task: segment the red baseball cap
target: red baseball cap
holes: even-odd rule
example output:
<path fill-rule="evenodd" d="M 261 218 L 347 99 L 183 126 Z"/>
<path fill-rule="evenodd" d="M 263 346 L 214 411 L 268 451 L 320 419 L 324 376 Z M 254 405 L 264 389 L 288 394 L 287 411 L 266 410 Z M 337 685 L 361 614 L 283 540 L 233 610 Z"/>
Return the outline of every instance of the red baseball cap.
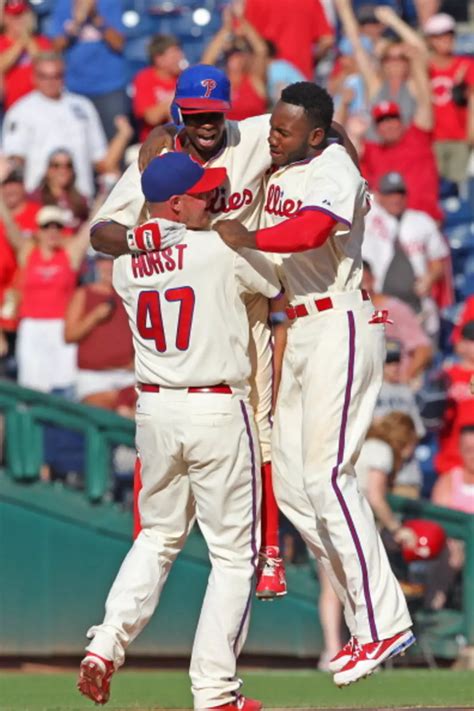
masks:
<path fill-rule="evenodd" d="M 382 101 L 374 106 L 372 110 L 372 115 L 375 121 L 377 122 L 386 118 L 401 118 L 400 109 L 397 103 L 389 101 Z"/>
<path fill-rule="evenodd" d="M 6 0 L 4 7 L 4 13 L 12 15 L 18 15 L 24 13 L 30 9 L 29 3 L 24 0 Z"/>

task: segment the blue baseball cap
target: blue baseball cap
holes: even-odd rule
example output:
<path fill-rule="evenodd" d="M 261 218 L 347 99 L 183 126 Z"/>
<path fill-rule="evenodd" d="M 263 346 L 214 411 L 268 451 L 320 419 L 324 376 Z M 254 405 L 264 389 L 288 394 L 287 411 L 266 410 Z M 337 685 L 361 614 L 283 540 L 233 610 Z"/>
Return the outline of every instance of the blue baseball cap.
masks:
<path fill-rule="evenodd" d="M 169 152 L 155 158 L 148 164 L 141 177 L 141 184 L 143 193 L 147 201 L 155 203 L 165 202 L 173 195 L 193 194 L 204 193 L 214 189 L 223 183 L 227 176 L 226 168 L 205 168 L 191 158 L 188 154 L 180 152 Z"/>
<path fill-rule="evenodd" d="M 224 72 L 211 65 L 200 64 L 190 67 L 183 71 L 177 81 L 174 103 L 181 109 L 182 113 L 226 112 L 231 108 L 230 91 L 230 82 Z"/>

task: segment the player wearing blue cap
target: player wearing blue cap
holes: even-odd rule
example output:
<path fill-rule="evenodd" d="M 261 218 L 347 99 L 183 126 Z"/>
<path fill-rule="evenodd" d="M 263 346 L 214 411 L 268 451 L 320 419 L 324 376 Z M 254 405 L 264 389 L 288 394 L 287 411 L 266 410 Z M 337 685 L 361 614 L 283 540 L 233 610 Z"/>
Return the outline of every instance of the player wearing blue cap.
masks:
<path fill-rule="evenodd" d="M 180 243 L 161 252 L 151 251 L 124 255 L 115 260 L 113 283 L 127 310 L 134 341 L 136 377 L 140 391 L 136 419 L 136 441 L 142 464 L 142 486 L 139 501 L 142 529 L 124 561 L 109 594 L 103 623 L 89 630 L 90 643 L 80 669 L 79 690 L 99 705 L 108 702 L 112 674 L 123 664 L 126 649 L 146 625 L 156 607 L 173 562 L 183 546 L 196 518 L 208 546 L 212 568 L 193 647 L 190 671 L 195 710 L 259 711 L 261 704 L 238 694 L 242 682 L 236 677 L 236 661 L 247 635 L 259 541 L 258 523 L 260 502 L 259 454 L 252 408 L 248 400 L 251 365 L 249 355 L 249 327 L 243 294 L 262 293 L 267 300 L 279 296 L 280 285 L 272 264 L 262 255 L 251 253 L 251 262 L 226 246 L 215 231 L 209 231 L 209 195 L 228 178 L 224 167 L 204 168 L 185 153 L 170 152 L 152 160 L 140 179 L 151 217 L 177 224 L 182 234 Z M 141 233 L 144 241 L 154 236 Z"/>
<path fill-rule="evenodd" d="M 234 217 L 251 229 L 257 227 L 262 204 L 263 192 L 262 180 L 271 163 L 267 142 L 269 127 L 269 116 L 258 116 L 238 122 L 225 120 L 225 113 L 231 106 L 229 80 L 222 71 L 213 66 L 201 64 L 189 68 L 182 73 L 177 83 L 174 107 L 177 122 L 184 127 L 174 139 L 168 138 L 167 147 L 181 150 L 208 167 L 226 167 L 227 178 L 222 185 L 214 190 L 209 203 L 209 210 L 212 221 L 225 217 Z M 252 394 L 261 448 L 263 492 L 262 519 L 262 543 L 257 590 L 258 597 L 271 598 L 284 595 L 286 591 L 285 574 L 278 547 L 278 510 L 273 493 L 270 458 L 272 387 L 272 356 L 268 318 L 268 303 L 260 296 L 252 296 L 248 303 L 252 332 L 251 348 L 254 366 L 252 380 L 255 384 Z M 160 230 L 158 221 L 152 220 L 135 227 L 149 216 L 140 187 L 140 170 L 135 162 L 128 169 L 94 219 L 91 239 L 95 248 L 115 255 L 157 249 L 160 245 Z M 163 137 L 168 135 L 162 130 L 157 131 Z"/>

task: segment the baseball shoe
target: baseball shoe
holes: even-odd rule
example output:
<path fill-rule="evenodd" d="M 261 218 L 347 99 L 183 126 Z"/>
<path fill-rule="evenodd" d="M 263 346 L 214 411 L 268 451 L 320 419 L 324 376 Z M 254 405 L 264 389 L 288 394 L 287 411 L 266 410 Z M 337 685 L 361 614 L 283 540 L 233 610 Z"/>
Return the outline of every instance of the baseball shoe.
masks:
<path fill-rule="evenodd" d="M 334 682 L 339 686 L 345 686 L 357 681 L 369 675 L 386 660 L 399 654 L 403 654 L 415 641 L 415 637 L 410 628 L 384 640 L 374 642 L 370 642 L 362 645 L 356 642 L 354 646 L 354 650 L 350 660 L 340 671 L 335 673 L 334 678 Z"/>
<path fill-rule="evenodd" d="M 279 556 L 279 550 L 277 547 L 269 546 L 261 549 L 259 556 L 259 561 L 257 573 L 257 579 L 256 594 L 257 598 L 264 600 L 271 600 L 277 597 L 281 597 L 287 594 L 287 589 L 285 573 L 285 568 L 282 560 Z"/>
<path fill-rule="evenodd" d="M 333 658 L 329 660 L 327 667 L 328 671 L 335 673 L 341 671 L 351 659 L 353 654 L 354 650 L 358 643 L 356 637 L 351 637 L 350 639 Z"/>
<path fill-rule="evenodd" d="M 114 666 L 112 662 L 92 653 L 90 653 L 85 656 L 80 665 L 80 671 L 77 686 L 81 694 L 92 700 L 97 704 L 105 704 L 109 700 L 110 694 L 110 680 L 114 670 Z"/>
<path fill-rule="evenodd" d="M 255 700 L 249 699 L 243 696 L 239 695 L 234 702 L 227 704 L 222 705 L 208 709 L 208 711 L 260 711 L 264 705 L 260 702 Z"/>

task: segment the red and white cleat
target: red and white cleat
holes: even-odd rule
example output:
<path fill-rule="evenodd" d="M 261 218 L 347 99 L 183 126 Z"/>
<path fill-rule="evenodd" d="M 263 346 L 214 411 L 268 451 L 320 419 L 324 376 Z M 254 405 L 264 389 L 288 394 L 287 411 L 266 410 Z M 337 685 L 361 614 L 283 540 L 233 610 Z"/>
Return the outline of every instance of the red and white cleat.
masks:
<path fill-rule="evenodd" d="M 255 700 L 249 699 L 243 696 L 239 695 L 234 702 L 227 704 L 218 706 L 208 710 L 209 711 L 260 711 L 264 705 L 260 702 Z"/>
<path fill-rule="evenodd" d="M 105 704 L 109 700 L 110 694 L 110 680 L 114 670 L 114 666 L 112 662 L 92 653 L 88 653 L 80 664 L 80 671 L 77 686 L 81 694 L 98 704 Z"/>
<path fill-rule="evenodd" d="M 361 645 L 357 642 L 354 646 L 354 650 L 351 659 L 340 671 L 335 673 L 334 678 L 334 682 L 339 686 L 343 686 L 348 685 L 360 679 L 370 675 L 375 669 L 388 659 L 402 653 L 415 642 L 415 637 L 410 629 L 384 640 L 368 643 Z"/>
<path fill-rule="evenodd" d="M 351 660 L 354 650 L 358 643 L 356 637 L 351 637 L 350 639 L 332 659 L 328 663 L 328 670 L 333 673 L 341 671 L 347 663 Z"/>
<path fill-rule="evenodd" d="M 278 548 L 269 546 L 260 551 L 258 568 L 257 573 L 257 579 L 256 594 L 257 598 L 264 600 L 271 600 L 277 597 L 281 597 L 287 594 L 287 588 L 284 563 L 280 557 Z"/>

